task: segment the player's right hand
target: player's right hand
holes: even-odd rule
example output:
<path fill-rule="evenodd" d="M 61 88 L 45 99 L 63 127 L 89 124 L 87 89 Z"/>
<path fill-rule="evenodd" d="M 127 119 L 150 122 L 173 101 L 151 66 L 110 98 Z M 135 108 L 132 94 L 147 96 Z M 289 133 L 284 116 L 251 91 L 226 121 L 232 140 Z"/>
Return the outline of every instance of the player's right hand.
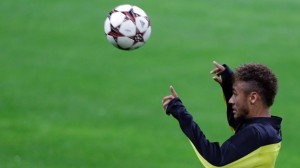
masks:
<path fill-rule="evenodd" d="M 172 100 L 177 97 L 178 97 L 178 96 L 174 88 L 172 87 L 174 86 L 170 86 L 170 89 L 171 95 L 165 96 L 162 101 L 164 110 L 166 110 L 168 105 L 170 102 Z"/>
<path fill-rule="evenodd" d="M 224 70 L 225 72 L 225 67 L 218 63 L 219 62 L 213 61 L 213 63 L 216 68 L 214 68 L 214 69 L 210 71 L 210 73 L 216 75 L 212 77 L 214 78 L 213 79 L 220 84 L 222 84 L 222 77 L 221 79 L 220 75 Z"/>

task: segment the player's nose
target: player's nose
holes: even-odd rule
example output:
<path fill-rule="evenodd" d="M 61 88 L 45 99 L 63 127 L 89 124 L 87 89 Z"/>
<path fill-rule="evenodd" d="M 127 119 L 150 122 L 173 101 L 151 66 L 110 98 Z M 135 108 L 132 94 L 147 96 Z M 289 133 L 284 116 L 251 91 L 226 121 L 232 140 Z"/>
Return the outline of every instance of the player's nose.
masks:
<path fill-rule="evenodd" d="M 234 104 L 234 96 L 231 96 L 231 97 L 228 102 L 230 104 Z"/>

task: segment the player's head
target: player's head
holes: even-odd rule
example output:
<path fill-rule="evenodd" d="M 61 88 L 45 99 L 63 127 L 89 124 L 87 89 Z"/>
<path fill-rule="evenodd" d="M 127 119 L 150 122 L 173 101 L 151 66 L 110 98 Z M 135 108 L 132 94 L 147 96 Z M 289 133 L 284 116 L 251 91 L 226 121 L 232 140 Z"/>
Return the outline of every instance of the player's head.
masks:
<path fill-rule="evenodd" d="M 269 68 L 262 64 L 248 63 L 249 64 L 244 64 L 238 67 L 235 72 L 234 76 L 233 95 L 229 102 L 235 105 L 233 105 L 236 111 L 235 118 L 243 117 L 248 115 L 249 111 L 250 105 L 256 101 L 260 101 L 264 107 L 269 107 L 273 104 L 277 91 L 278 85 L 276 76 L 273 73 Z M 258 99 L 259 96 L 259 100 Z"/>
<path fill-rule="evenodd" d="M 253 92 L 257 92 L 260 96 L 261 97 L 264 104 L 268 107 L 272 106 L 274 100 L 277 93 L 278 85 L 276 76 L 273 73 L 269 68 L 264 65 L 260 64 L 251 63 L 247 64 L 244 64 L 238 67 L 235 72 L 234 75 L 234 82 L 236 82 L 241 81 L 246 83 L 246 88 L 245 86 L 244 91 L 245 95 L 251 94 L 249 93 Z"/>

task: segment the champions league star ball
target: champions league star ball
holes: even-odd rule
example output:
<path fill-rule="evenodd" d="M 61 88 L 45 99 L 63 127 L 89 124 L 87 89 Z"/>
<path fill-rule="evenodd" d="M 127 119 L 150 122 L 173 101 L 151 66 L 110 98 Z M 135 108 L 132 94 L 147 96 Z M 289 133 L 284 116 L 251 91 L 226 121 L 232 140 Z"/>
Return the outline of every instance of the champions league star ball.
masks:
<path fill-rule="evenodd" d="M 151 29 L 150 20 L 146 13 L 140 8 L 136 6 L 125 4 L 126 5 L 121 5 L 115 8 L 110 12 L 105 21 L 104 26 L 105 34 L 109 42 L 119 49 L 127 50 L 131 50 L 136 49 L 144 45 L 149 38 L 151 34 Z"/>

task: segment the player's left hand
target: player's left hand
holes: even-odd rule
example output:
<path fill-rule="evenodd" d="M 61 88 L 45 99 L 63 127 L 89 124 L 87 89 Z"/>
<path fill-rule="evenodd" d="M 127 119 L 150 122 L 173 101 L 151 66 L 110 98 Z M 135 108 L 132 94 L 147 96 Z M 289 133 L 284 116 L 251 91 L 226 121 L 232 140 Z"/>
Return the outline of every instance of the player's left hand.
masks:
<path fill-rule="evenodd" d="M 178 96 L 174 88 L 172 87 L 174 86 L 170 86 L 170 89 L 171 95 L 165 96 L 162 101 L 164 110 L 166 110 L 168 105 L 170 102 L 172 100 L 177 97 L 178 97 Z"/>
<path fill-rule="evenodd" d="M 213 61 L 213 63 L 215 67 L 214 69 L 210 71 L 210 73 L 216 75 L 212 77 L 214 78 L 213 79 L 220 84 L 222 84 L 222 77 L 221 79 L 220 75 L 224 70 L 225 72 L 225 67 L 218 63 L 219 62 Z"/>

